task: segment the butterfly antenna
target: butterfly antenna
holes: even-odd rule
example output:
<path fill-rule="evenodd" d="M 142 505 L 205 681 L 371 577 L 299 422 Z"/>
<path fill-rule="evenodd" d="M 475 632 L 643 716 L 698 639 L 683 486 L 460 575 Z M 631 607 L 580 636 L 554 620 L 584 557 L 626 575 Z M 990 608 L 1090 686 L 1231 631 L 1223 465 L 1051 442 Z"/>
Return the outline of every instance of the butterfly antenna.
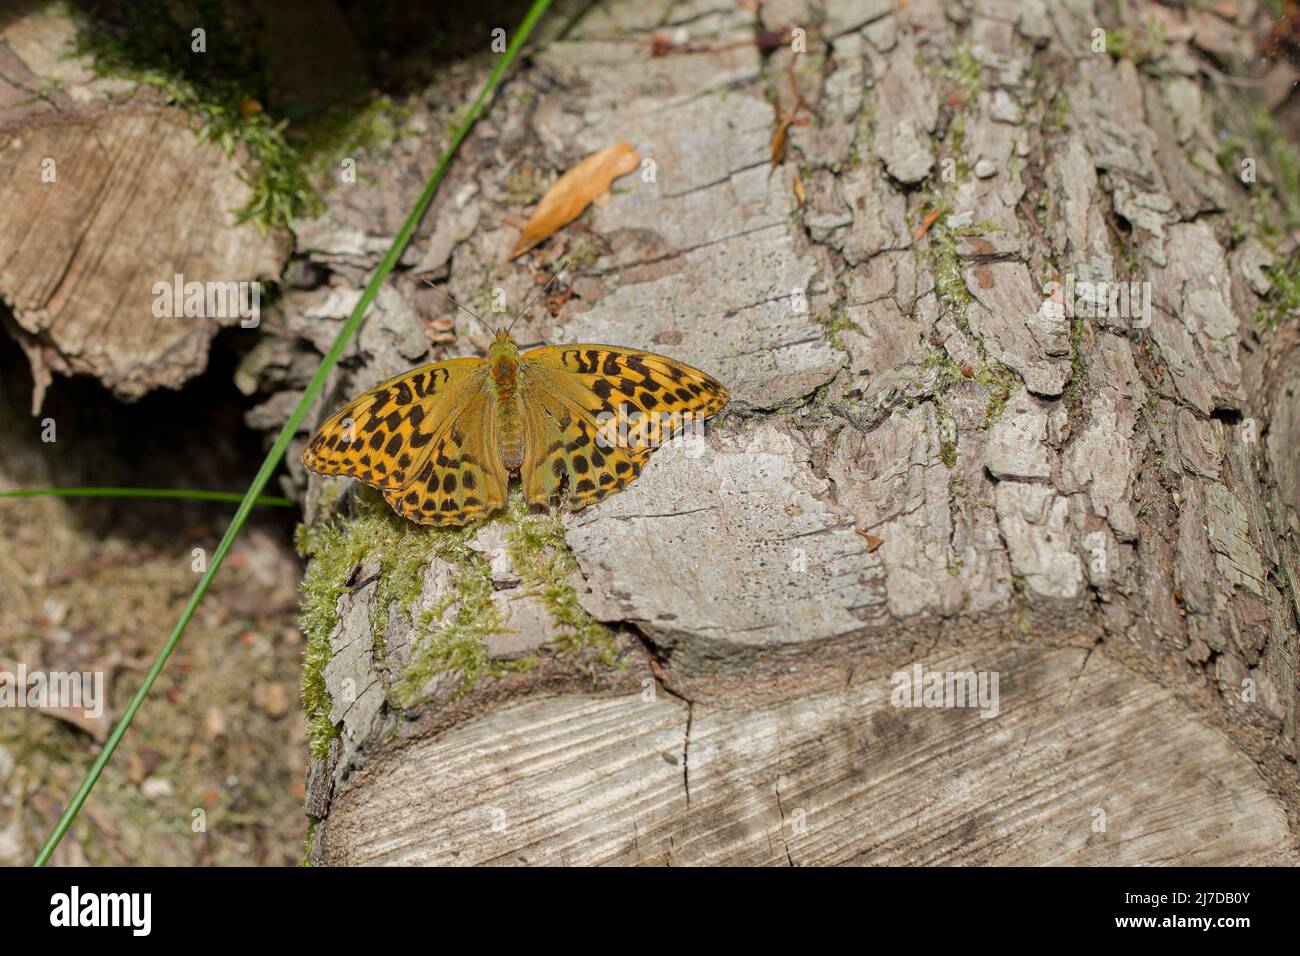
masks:
<path fill-rule="evenodd" d="M 455 306 L 474 318 L 490 333 L 495 334 L 495 330 L 491 329 L 488 325 L 481 317 L 465 306 L 459 303 L 448 294 L 437 287 L 430 279 L 425 279 L 424 282 L 440 294 Z"/>
<path fill-rule="evenodd" d="M 515 322 L 520 317 L 541 297 L 547 293 L 550 288 L 556 281 L 566 268 L 568 264 L 567 260 L 562 260 L 559 267 L 551 278 L 541 290 L 534 295 L 516 315 L 512 319 L 507 331 L 511 330 Z"/>

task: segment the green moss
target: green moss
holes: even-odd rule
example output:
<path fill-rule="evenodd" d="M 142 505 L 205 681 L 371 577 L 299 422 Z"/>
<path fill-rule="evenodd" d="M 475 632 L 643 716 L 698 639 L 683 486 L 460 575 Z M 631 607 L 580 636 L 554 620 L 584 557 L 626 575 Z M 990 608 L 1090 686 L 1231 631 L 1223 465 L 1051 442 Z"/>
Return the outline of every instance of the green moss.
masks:
<path fill-rule="evenodd" d="M 299 865 L 302 867 L 312 867 L 311 857 L 316 841 L 316 833 L 318 821 L 309 817 L 303 852 Z"/>
<path fill-rule="evenodd" d="M 1281 218 L 1278 214 L 1278 204 L 1271 195 L 1262 190 L 1256 190 L 1250 194 L 1248 203 L 1250 214 L 1248 231 L 1271 251 L 1276 251 L 1287 234 L 1281 223 Z"/>
<path fill-rule="evenodd" d="M 934 347 L 930 347 L 927 355 L 920 365 L 924 369 L 938 369 L 939 373 L 935 379 L 934 391 L 940 394 L 952 385 L 965 380 L 965 376 L 945 351 Z"/>
<path fill-rule="evenodd" d="M 939 369 L 933 385 L 935 398 L 941 421 L 952 417 L 946 407 L 944 393 L 952 386 L 968 380 L 984 386 L 988 393 L 984 424 L 985 429 L 1001 417 L 1011 396 L 1017 392 L 1022 384 L 1018 375 L 1010 368 L 998 362 L 986 363 L 967 377 L 946 353 L 936 348 L 932 348 L 922 364 L 923 369 Z M 956 445 L 945 444 L 941 449 L 941 457 L 951 469 L 956 460 Z"/>
<path fill-rule="evenodd" d="M 53 102 L 52 95 L 62 89 L 62 83 L 55 77 L 46 77 L 41 79 L 29 96 L 21 99 L 14 103 L 14 108 L 21 108 L 37 102 L 43 101 L 49 103 L 57 108 L 57 104 Z"/>
<path fill-rule="evenodd" d="M 378 152 L 392 144 L 400 135 L 403 124 L 410 118 L 412 111 L 410 106 L 398 103 L 386 95 L 380 95 L 356 107 L 334 107 L 315 118 L 302 130 L 302 143 L 299 149 L 300 161 L 309 165 L 324 164 L 333 165 L 339 160 L 363 151 Z"/>
<path fill-rule="evenodd" d="M 1272 197 L 1252 188 L 1251 201 L 1253 231 L 1262 238 L 1280 238 L 1284 232 L 1278 226 L 1279 215 L 1282 222 L 1293 228 L 1300 226 L 1300 155 L 1265 107 L 1259 106 L 1250 111 L 1247 124 L 1238 131 L 1222 133 L 1216 152 L 1216 159 L 1224 174 L 1239 181 L 1243 171 L 1242 162 L 1248 158 L 1256 161 L 1256 175 L 1263 176 L 1269 173 Z M 1246 228 L 1234 222 L 1235 229 Z"/>
<path fill-rule="evenodd" d="M 973 54 L 969 41 L 965 40 L 952 50 L 950 64 L 944 75 L 965 92 L 969 98 L 973 97 L 983 89 L 982 72 L 982 65 Z"/>
<path fill-rule="evenodd" d="M 1081 400 L 1088 383 L 1087 369 L 1083 359 L 1082 341 L 1087 327 L 1087 319 L 1078 316 L 1070 318 L 1070 353 L 1071 375 L 1062 396 L 1068 405 Z"/>
<path fill-rule="evenodd" d="M 874 94 L 865 99 L 855 125 L 853 142 L 855 151 L 860 151 L 869 156 L 873 155 L 873 151 L 868 145 L 874 143 L 877 119 L 877 105 Z"/>
<path fill-rule="evenodd" d="M 847 347 L 839 340 L 839 333 L 844 331 L 851 330 L 862 333 L 861 327 L 845 315 L 843 311 L 837 310 L 828 316 L 814 315 L 814 320 L 825 330 L 827 337 L 835 347 L 847 351 Z"/>
<path fill-rule="evenodd" d="M 527 666 L 521 662 L 497 663 L 488 658 L 485 638 L 505 625 L 504 614 L 494 599 L 494 587 L 488 560 L 461 541 L 453 544 L 453 554 L 443 553 L 444 559 L 450 557 L 459 564 L 447 593 L 416 622 L 418 631 L 423 633 L 404 669 L 396 689 L 396 699 L 408 706 L 415 703 L 433 677 L 443 674 L 457 674 L 461 680 L 454 697 L 467 693 L 484 673 L 497 675 Z"/>
<path fill-rule="evenodd" d="M 942 145 L 936 145 L 936 153 L 945 153 L 938 166 L 942 172 L 942 160 L 950 157 L 953 161 L 953 173 L 958 182 L 967 179 L 973 172 L 973 165 L 968 156 L 965 145 L 965 128 L 968 115 L 964 112 L 959 112 L 952 117 L 944 132 L 944 139 Z"/>
<path fill-rule="evenodd" d="M 1250 121 L 1252 131 L 1264 153 L 1275 176 L 1274 183 L 1281 202 L 1283 216 L 1289 226 L 1300 227 L 1300 158 L 1295 147 L 1281 130 L 1268 110 L 1261 105 L 1256 107 L 1251 114 Z"/>
<path fill-rule="evenodd" d="M 393 513 L 377 494 L 368 492 L 357 499 L 357 516 L 346 520 L 332 520 L 298 528 L 294 538 L 300 554 L 311 559 L 300 587 L 300 625 L 306 640 L 301 690 L 313 755 L 323 757 L 337 730 L 328 718 L 332 702 L 324 681 L 324 671 L 332 655 L 329 639 L 338 622 L 338 604 L 356 567 L 368 561 L 377 561 L 379 570 L 372 623 L 377 658 L 382 659 L 385 649 L 384 640 L 393 604 L 406 611 L 420 592 L 423 569 L 429 557 L 452 532 L 441 532 L 409 522 Z"/>
<path fill-rule="evenodd" d="M 1050 102 L 1046 115 L 1049 125 L 1060 130 L 1065 130 L 1069 111 L 1069 101 L 1064 92 L 1057 92 Z"/>
<path fill-rule="evenodd" d="M 951 117 L 937 152 L 946 154 L 928 181 L 934 192 L 917 207 L 926 211 L 925 218 L 934 215 L 934 221 L 926 235 L 930 269 L 933 276 L 936 295 L 952 306 L 958 325 L 966 334 L 970 334 L 966 312 L 972 297 L 962 277 L 957 247 L 958 238 L 992 231 L 998 227 L 988 222 L 953 228 L 945 224 L 957 185 L 942 179 L 944 160 L 952 159 L 957 182 L 970 177 L 973 168 L 965 149 L 965 127 L 974 97 L 982 88 L 982 65 L 975 57 L 967 40 L 952 50 L 945 76 L 966 94 L 960 109 Z M 983 343 L 975 339 L 976 346 L 983 358 Z"/>
<path fill-rule="evenodd" d="M 1144 29 L 1138 31 L 1125 27 L 1106 30 L 1106 52 L 1115 59 L 1126 59 L 1138 66 L 1144 66 L 1160 58 L 1164 54 L 1165 35 L 1163 22 L 1152 16 L 1148 16 Z"/>
<path fill-rule="evenodd" d="M 69 7 L 77 25 L 76 53 L 89 57 L 96 75 L 124 78 L 160 91 L 169 103 L 193 115 L 199 140 L 213 140 L 229 154 L 242 142 L 254 163 L 247 181 L 253 193 L 247 205 L 236 211 L 239 221 L 252 219 L 264 227 L 286 225 L 295 217 L 318 213 L 322 206 L 312 170 L 326 170 L 360 150 L 377 150 L 394 141 L 410 111 L 387 97 L 368 94 L 356 103 L 339 104 L 289 125 L 287 117 L 271 115 L 264 106 L 272 98 L 274 64 L 259 43 L 249 39 L 259 27 L 255 12 L 227 0 L 200 0 L 180 5 L 163 0 L 137 0 L 129 4 L 114 4 L 104 16 L 98 3 L 89 5 L 88 12 Z M 193 52 L 191 32 L 195 23 L 204 24 L 206 49 L 201 53 Z"/>
<path fill-rule="evenodd" d="M 988 220 L 982 220 L 979 222 L 960 226 L 950 230 L 950 234 L 955 238 L 986 235 L 1003 231 L 1001 227 Z"/>
<path fill-rule="evenodd" d="M 1229 223 L 1229 238 L 1230 246 L 1233 250 L 1237 248 L 1251 235 L 1251 228 L 1249 223 L 1236 219 L 1232 219 Z"/>
<path fill-rule="evenodd" d="M 612 667 L 621 665 L 618 640 L 612 631 L 596 620 L 581 607 L 573 581 L 580 570 L 565 541 L 563 524 L 557 516 L 549 513 L 529 515 L 521 499 L 512 502 L 508 516 L 513 525 L 507 536 L 509 556 L 527 591 L 540 598 L 561 630 L 561 634 L 556 643 L 562 651 L 574 656 L 580 668 L 594 675 L 596 666 Z"/>
<path fill-rule="evenodd" d="M 958 454 L 956 442 L 945 438 L 941 440 L 940 453 L 940 458 L 950 471 L 956 468 Z M 945 418 L 941 417 L 941 424 L 945 422 Z M 951 420 L 950 414 L 946 420 Z"/>
<path fill-rule="evenodd" d="M 953 308 L 958 325 L 966 334 L 970 334 L 967 311 L 972 298 L 961 273 L 960 261 L 957 251 L 957 239 L 959 234 L 947 228 L 942 221 L 947 208 L 940 210 L 940 215 L 928 234 L 930 239 L 930 262 L 936 295 L 943 301 L 950 303 Z M 983 358 L 983 343 L 972 335 L 977 348 Z"/>
<path fill-rule="evenodd" d="M 559 628 L 556 652 L 571 656 L 580 670 L 594 675 L 600 667 L 622 666 L 617 636 L 582 610 L 572 581 L 579 568 L 565 543 L 562 522 L 550 513 L 531 514 L 517 487 L 503 513 L 458 529 L 437 529 L 413 523 L 394 514 L 378 494 L 366 490 L 357 500 L 355 516 L 298 527 L 295 537 L 299 552 L 310 560 L 301 588 L 300 625 L 306 638 L 302 695 L 313 756 L 323 757 L 339 729 L 329 719 L 332 701 L 323 676 L 332 654 L 329 638 L 338 623 L 338 605 L 355 570 L 368 562 L 379 567 L 371 621 L 378 660 L 385 654 L 384 638 L 392 612 L 408 613 L 422 591 L 428 562 L 435 557 L 452 568 L 451 584 L 433 607 L 417 615 L 415 645 L 392 689 L 393 699 L 404 707 L 415 704 L 433 676 L 455 673 L 460 680 L 455 696 L 466 694 L 481 677 L 520 672 L 536 666 L 537 654 L 513 662 L 490 659 L 484 639 L 506 626 L 505 613 L 496 600 L 489 558 L 469 545 L 484 524 L 504 524 L 509 557 L 525 589 L 543 601 Z"/>
<path fill-rule="evenodd" d="M 287 223 L 291 217 L 319 209 L 319 199 L 301 163 L 299 152 L 284 137 L 287 120 L 277 120 L 262 110 L 267 97 L 266 71 L 256 43 L 246 42 L 249 24 L 236 22 L 230 6 L 218 0 L 197 0 L 181 8 L 164 0 L 139 0 L 131 4 L 114 6 L 114 17 L 87 16 L 72 8 L 77 24 L 76 53 L 90 57 L 97 75 L 122 77 L 161 90 L 168 102 L 196 116 L 198 138 L 215 141 L 229 154 L 238 142 L 243 143 L 258 167 L 248 181 L 254 196 L 238 214 L 239 220 L 253 219 L 264 226 Z M 206 24 L 206 51 L 200 56 L 192 52 L 192 23 Z M 184 10 L 184 24 L 173 18 Z"/>
<path fill-rule="evenodd" d="M 936 391 L 935 402 L 940 432 L 939 439 L 939 458 L 951 472 L 955 470 L 958 458 L 958 451 L 956 439 L 958 432 L 955 420 L 947 406 L 942 391 Z"/>
<path fill-rule="evenodd" d="M 933 385 L 933 396 L 940 430 L 939 441 L 939 458 L 951 471 L 955 468 L 958 456 L 956 440 L 948 437 L 958 435 L 955 420 L 946 404 L 945 393 L 949 387 L 965 380 L 965 376 L 944 351 L 932 348 L 922 364 L 923 369 L 938 369 Z"/>
<path fill-rule="evenodd" d="M 997 361 L 983 366 L 974 376 L 974 380 L 988 388 L 988 401 L 985 414 L 984 427 L 986 428 L 1001 417 L 1010 398 L 1019 390 L 1021 383 L 1019 376 L 1011 369 Z"/>
<path fill-rule="evenodd" d="M 466 694 L 482 676 L 498 677 L 531 669 L 539 660 L 535 654 L 516 661 L 495 661 L 488 656 L 484 639 L 506 626 L 505 614 L 497 603 L 488 558 L 467 546 L 482 522 L 440 542 L 439 556 L 458 568 L 448 593 L 416 623 L 421 637 L 401 677 L 397 696 L 401 702 L 412 705 L 435 675 L 455 672 L 462 679 L 455 696 Z M 541 599 L 561 632 L 553 644 L 558 653 L 572 657 L 578 669 L 594 677 L 600 667 L 622 666 L 617 636 L 581 609 L 572 581 L 579 569 L 565 542 L 563 526 L 558 517 L 548 512 L 533 514 L 516 488 L 505 510 L 487 523 L 505 525 L 506 551 L 525 591 Z"/>
<path fill-rule="evenodd" d="M 314 635 L 327 636 L 337 622 L 336 602 L 346 589 L 345 581 L 356 566 L 368 560 L 377 560 L 379 573 L 373 621 L 377 650 L 382 658 L 383 640 L 388 624 L 390 609 L 394 601 L 405 611 L 420 593 L 422 574 L 432 547 L 431 540 L 438 532 L 397 517 L 375 494 L 367 492 L 358 499 L 356 517 L 349 520 L 324 522 L 308 527 L 301 525 L 295 537 L 301 554 L 313 560 L 302 584 L 302 626 L 309 639 Z"/>
<path fill-rule="evenodd" d="M 1290 256 L 1271 264 L 1264 270 L 1272 285 L 1267 297 L 1257 312 L 1256 321 L 1260 326 L 1274 331 L 1284 318 L 1300 315 L 1300 254 L 1293 252 Z"/>
<path fill-rule="evenodd" d="M 391 546 L 380 549 L 380 576 L 376 586 L 375 604 L 372 619 L 376 659 L 382 661 L 386 652 L 386 636 L 391 610 L 395 604 L 405 613 L 419 595 L 427 562 L 427 547 L 420 534 L 409 534 L 397 537 Z"/>

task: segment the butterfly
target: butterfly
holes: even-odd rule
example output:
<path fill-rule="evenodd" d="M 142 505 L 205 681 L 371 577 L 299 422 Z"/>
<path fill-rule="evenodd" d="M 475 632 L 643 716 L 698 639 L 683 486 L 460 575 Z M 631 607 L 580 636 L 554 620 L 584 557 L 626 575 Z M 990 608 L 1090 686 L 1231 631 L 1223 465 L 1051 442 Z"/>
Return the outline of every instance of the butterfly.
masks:
<path fill-rule="evenodd" d="M 485 358 L 456 358 L 419 367 L 388 380 L 353 400 L 321 425 L 302 452 L 305 467 L 322 475 L 353 477 L 378 489 L 398 514 L 424 525 L 459 526 L 505 507 L 510 473 L 518 472 L 528 504 L 545 505 L 564 499 L 573 512 L 600 501 L 636 480 L 654 447 L 722 410 L 730 400 L 728 390 L 712 376 L 669 357 L 633 349 L 594 344 L 548 345 L 521 353 L 508 329 L 498 330 Z"/>

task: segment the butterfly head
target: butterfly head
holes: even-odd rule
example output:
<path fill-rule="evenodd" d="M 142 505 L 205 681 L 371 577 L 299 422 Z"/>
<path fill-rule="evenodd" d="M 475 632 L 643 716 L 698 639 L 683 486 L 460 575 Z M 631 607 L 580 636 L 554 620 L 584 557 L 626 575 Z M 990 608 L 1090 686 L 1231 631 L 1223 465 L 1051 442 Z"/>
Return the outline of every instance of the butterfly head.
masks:
<path fill-rule="evenodd" d="M 487 357 L 488 362 L 503 359 L 517 359 L 519 355 L 517 344 L 507 329 L 501 328 L 496 331 L 494 340 L 488 350 Z"/>

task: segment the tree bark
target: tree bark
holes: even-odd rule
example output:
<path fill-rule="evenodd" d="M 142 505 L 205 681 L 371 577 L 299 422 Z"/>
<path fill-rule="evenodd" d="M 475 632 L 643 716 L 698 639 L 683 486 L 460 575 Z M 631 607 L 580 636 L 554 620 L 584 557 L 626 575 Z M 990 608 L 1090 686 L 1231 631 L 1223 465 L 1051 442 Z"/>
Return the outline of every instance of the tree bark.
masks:
<path fill-rule="evenodd" d="M 364 494 L 349 511 L 346 484 L 311 478 L 310 516 L 341 514 L 334 537 L 310 540 L 308 705 L 320 749 L 307 785 L 313 863 L 943 863 L 1232 864 L 1297 862 L 1300 800 L 1295 763 L 1300 406 L 1294 318 L 1269 331 L 1255 317 L 1274 294 L 1265 270 L 1289 245 L 1268 237 L 1277 172 L 1257 153 L 1255 183 L 1219 168 L 1220 130 L 1239 126 L 1245 100 L 1219 69 L 1253 52 L 1254 3 L 1222 13 L 1134 3 L 778 1 L 754 14 L 728 1 L 595 6 L 551 33 L 467 143 L 403 272 L 384 294 L 329 399 L 333 403 L 428 356 L 426 314 L 447 312 L 415 277 L 432 274 L 475 309 L 499 286 L 518 304 L 535 285 L 531 270 L 501 264 L 516 234 L 520 184 L 624 138 L 653 164 L 535 255 L 539 271 L 562 249 L 574 257 L 573 299 L 523 328 L 524 339 L 620 343 L 669 353 L 722 378 L 735 401 L 709 431 L 704 454 L 667 446 L 629 489 L 555 527 L 517 507 L 463 540 L 386 517 Z M 396 222 L 386 205 L 407 197 L 434 152 L 435 111 L 383 158 L 358 162 L 373 178 L 332 193 L 324 217 L 297 230 L 300 252 L 331 272 L 325 284 L 289 292 L 253 371 L 293 387 L 300 340 L 323 348 Z M 901 690 L 920 674 L 972 673 L 999 684 L 994 706 L 905 706 Z M 1060 315 L 1046 282 L 1137 283 L 1127 313 Z M 759 49 L 754 31 L 805 30 L 807 53 Z M 1106 30 L 1111 53 L 1093 52 L 1094 30 Z M 651 56 L 653 34 L 675 46 Z"/>

